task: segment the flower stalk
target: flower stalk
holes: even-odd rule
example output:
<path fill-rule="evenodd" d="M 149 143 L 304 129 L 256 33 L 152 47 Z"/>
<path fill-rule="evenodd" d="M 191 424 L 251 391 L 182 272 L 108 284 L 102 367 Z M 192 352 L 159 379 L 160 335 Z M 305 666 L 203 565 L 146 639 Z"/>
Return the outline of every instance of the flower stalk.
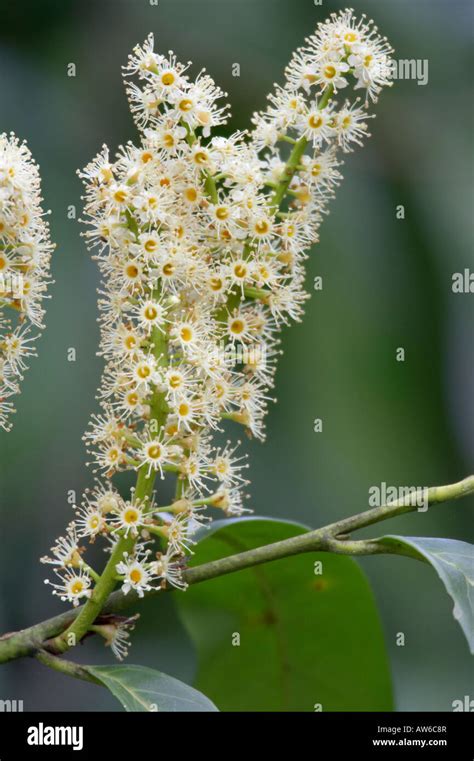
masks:
<path fill-rule="evenodd" d="M 338 95 L 345 88 L 366 91 L 366 107 L 390 81 L 380 72 L 389 59 L 391 48 L 365 18 L 358 22 L 350 9 L 331 16 L 293 57 L 287 69 L 285 84 L 269 96 L 269 107 L 254 117 L 251 133 L 237 132 L 227 138 L 212 136 L 212 130 L 228 121 L 228 105 L 219 105 L 224 94 L 204 70 L 191 80 L 185 64 L 155 51 L 153 35 L 134 50 L 124 71 L 131 110 L 140 134 L 140 143 L 123 145 L 113 161 L 106 146 L 80 174 L 85 184 L 85 237 L 101 269 L 103 284 L 100 297 L 101 352 L 106 362 L 99 394 L 102 414 L 94 416 L 85 437 L 96 476 L 96 487 L 87 490 L 72 522 L 43 561 L 52 565 L 58 578 L 52 592 L 76 606 L 86 603 L 49 647 L 58 654 L 79 643 L 94 624 L 115 586 L 120 583 L 124 595 L 144 595 L 171 585 L 184 590 L 194 571 L 182 571 L 193 546 L 193 530 L 211 520 L 214 510 L 235 517 L 250 511 L 244 505 L 247 463 L 235 444 L 216 445 L 215 435 L 223 431 L 223 422 L 242 425 L 250 437 L 265 439 L 265 417 L 274 383 L 281 327 L 301 319 L 308 294 L 304 291 L 304 262 L 341 177 L 339 154 L 348 153 L 367 136 L 367 108 Z M 100 572 L 85 561 L 85 543 L 105 538 L 110 557 Z M 155 486 L 157 478 L 175 478 L 175 499 L 167 511 Z M 136 486 L 124 498 L 112 480 L 124 471 L 136 471 Z"/>
<path fill-rule="evenodd" d="M 7 431 L 11 429 L 10 415 L 16 411 L 10 399 L 20 393 L 20 385 L 30 357 L 36 356 L 35 341 L 39 338 L 45 312 L 43 301 L 48 297 L 46 291 L 50 283 L 50 259 L 55 246 L 51 243 L 49 229 L 42 206 L 39 168 L 34 162 L 26 143 L 20 143 L 14 134 L 7 135 L 3 132 L 0 136 L 0 427 Z"/>

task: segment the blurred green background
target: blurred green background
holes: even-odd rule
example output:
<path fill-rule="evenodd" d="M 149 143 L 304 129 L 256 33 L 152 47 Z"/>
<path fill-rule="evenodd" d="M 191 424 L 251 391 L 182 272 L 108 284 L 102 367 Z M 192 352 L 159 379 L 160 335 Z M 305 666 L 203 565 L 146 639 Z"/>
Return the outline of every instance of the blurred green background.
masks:
<path fill-rule="evenodd" d="M 324 290 L 313 294 L 303 323 L 284 332 L 284 351 L 277 377 L 278 404 L 269 411 L 267 444 L 245 444 L 251 455 L 252 505 L 257 514 L 294 518 L 315 526 L 367 508 L 369 487 L 380 484 L 422 486 L 456 481 L 473 470 L 474 433 L 473 376 L 473 295 L 451 293 L 451 274 L 472 266 L 472 114 L 470 102 L 472 7 L 468 0 L 354 0 L 355 11 L 372 16 L 394 46 L 398 58 L 429 59 L 429 84 L 399 81 L 381 97 L 368 146 L 347 158 L 344 179 L 308 264 L 308 288 L 317 274 L 323 276 Z M 136 137 L 119 71 L 132 47 L 153 30 L 160 49 L 205 67 L 228 92 L 232 107 L 232 129 L 246 128 L 253 111 L 262 107 L 273 82 L 280 81 L 288 57 L 321 20 L 344 5 L 327 0 L 320 6 L 309 0 L 161 0 L 153 7 L 148 0 L 2 0 L 0 34 L 0 129 L 25 137 L 41 167 L 46 207 L 52 208 L 52 238 L 57 242 L 46 332 L 23 385 L 13 432 L 0 435 L 0 631 L 20 628 L 63 609 L 42 584 L 46 569 L 37 563 L 72 516 L 66 498 L 69 489 L 79 492 L 91 482 L 81 437 L 92 411 L 102 363 L 95 355 L 98 339 L 96 300 L 98 274 L 83 245 L 78 222 L 67 217 L 68 206 L 74 204 L 80 217 L 81 185 L 75 174 L 106 142 L 111 148 Z M 390 652 L 398 710 L 451 710 L 452 701 L 472 692 L 472 664 L 461 631 L 451 615 L 452 603 L 432 569 L 404 558 L 369 558 L 362 563 L 374 587 Z M 24 699 L 25 709 L 105 710 L 118 707 L 105 690 L 71 682 L 34 662 L 22 661 L 0 668 L 0 697 Z M 158 606 L 152 601 L 144 605 L 130 661 L 154 666 L 185 681 L 193 680 L 194 652 L 172 609 L 171 595 Z M 384 532 L 473 540 L 472 499 L 387 522 Z M 111 663 L 110 652 L 90 642 L 82 659 Z M 406 362 L 395 361 L 396 347 L 405 347 Z M 323 418 L 323 433 L 313 433 L 313 419 Z M 76 347 L 77 362 L 67 362 L 67 348 Z M 405 632 L 406 646 L 396 647 L 396 633 Z M 396 206 L 405 205 L 405 220 L 396 220 Z M 76 63 L 77 77 L 67 77 L 67 65 Z M 232 78 L 232 63 L 241 65 L 241 77 Z"/>

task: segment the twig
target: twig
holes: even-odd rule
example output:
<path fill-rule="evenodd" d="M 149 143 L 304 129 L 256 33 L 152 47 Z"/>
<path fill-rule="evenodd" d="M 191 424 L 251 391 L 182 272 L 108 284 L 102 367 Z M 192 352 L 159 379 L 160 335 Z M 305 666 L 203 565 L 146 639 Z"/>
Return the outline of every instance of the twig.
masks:
<path fill-rule="evenodd" d="M 351 532 L 417 509 L 421 493 L 426 505 L 434 505 L 474 493 L 474 474 L 455 484 L 430 488 L 422 493 L 415 492 L 403 500 L 398 500 L 297 536 L 187 569 L 184 574 L 186 582 L 191 585 L 257 565 L 306 552 L 321 551 L 350 555 L 398 554 L 413 557 L 418 557 L 406 547 L 388 546 L 375 539 L 353 541 L 348 537 Z M 31 656 L 54 646 L 51 640 L 68 629 L 84 608 L 80 606 L 21 631 L 6 634 L 0 637 L 0 663 L 27 656 Z M 113 592 L 102 609 L 103 614 L 116 612 L 137 602 L 140 598 L 132 592 L 125 596 L 122 592 Z M 147 597 L 156 594 L 157 590 L 146 594 Z M 46 663 L 46 658 L 41 654 L 42 662 Z"/>

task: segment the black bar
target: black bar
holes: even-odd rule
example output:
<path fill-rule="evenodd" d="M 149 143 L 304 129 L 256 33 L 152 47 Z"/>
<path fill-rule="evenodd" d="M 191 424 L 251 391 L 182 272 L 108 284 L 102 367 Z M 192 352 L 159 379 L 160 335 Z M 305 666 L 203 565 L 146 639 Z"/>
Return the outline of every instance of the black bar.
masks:
<path fill-rule="evenodd" d="M 199 752 L 209 758 L 240 755 L 244 761 L 250 755 L 254 757 L 260 748 L 266 759 L 274 753 L 280 757 L 289 751 L 292 758 L 308 757 L 312 759 L 340 758 L 349 759 L 354 754 L 362 758 L 399 759 L 449 759 L 455 761 L 472 761 L 474 756 L 472 715 L 467 713 L 305 713 L 76 713 L 0 712 L 0 761 L 16 761 L 24 756 L 28 758 L 109 758 L 134 761 L 172 754 L 171 758 L 185 758 L 184 754 Z M 50 739 L 58 744 L 49 746 Z"/>

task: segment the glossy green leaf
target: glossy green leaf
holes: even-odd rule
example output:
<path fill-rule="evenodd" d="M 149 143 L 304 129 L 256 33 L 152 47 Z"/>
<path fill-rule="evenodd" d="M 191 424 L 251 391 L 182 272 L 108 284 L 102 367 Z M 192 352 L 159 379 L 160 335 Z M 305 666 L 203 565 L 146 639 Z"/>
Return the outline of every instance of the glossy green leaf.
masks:
<path fill-rule="evenodd" d="M 323 553 L 308 553 L 276 561 L 198 584 L 175 598 L 185 624 L 197 647 L 199 662 L 196 685 L 224 710 L 379 711 L 392 709 L 390 674 L 380 622 L 370 587 L 358 565 L 351 558 Z M 217 522 L 197 545 L 192 565 L 202 563 L 302 533 L 306 528 L 290 522 L 259 518 Z"/>
<path fill-rule="evenodd" d="M 116 666 L 87 666 L 88 671 L 110 690 L 128 712 L 198 712 L 217 711 L 216 706 L 204 695 L 193 688 L 174 678 L 153 669 L 136 665 L 118 665 Z"/>
<path fill-rule="evenodd" d="M 380 541 L 393 545 L 403 545 L 413 550 L 416 555 L 420 556 L 429 562 L 436 571 L 454 602 L 453 615 L 460 625 L 468 641 L 470 651 L 474 653 L 474 546 L 463 541 L 441 538 L 406 537 L 389 535 L 384 537 Z"/>

